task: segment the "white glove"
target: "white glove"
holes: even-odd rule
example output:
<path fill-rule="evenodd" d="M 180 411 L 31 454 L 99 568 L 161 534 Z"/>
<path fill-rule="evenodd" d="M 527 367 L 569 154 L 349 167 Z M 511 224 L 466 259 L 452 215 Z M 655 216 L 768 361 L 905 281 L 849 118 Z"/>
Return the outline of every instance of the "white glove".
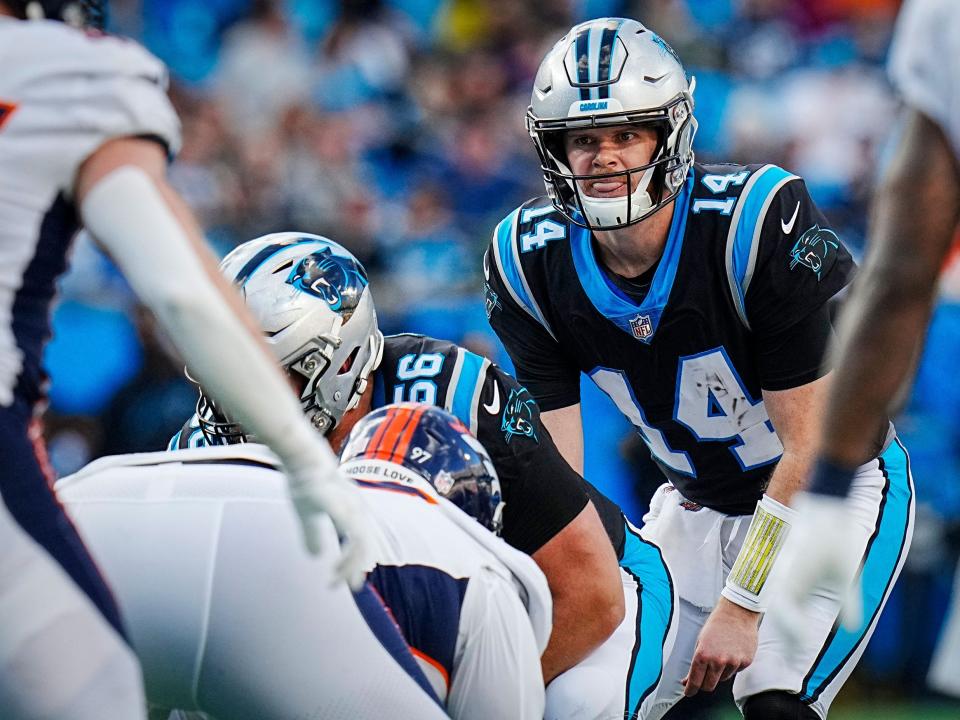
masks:
<path fill-rule="evenodd" d="M 319 516 L 328 515 L 340 537 L 341 557 L 337 564 L 337 577 L 344 579 L 355 592 L 362 587 L 370 564 L 369 559 L 372 553 L 373 530 L 370 524 L 370 515 L 356 486 L 338 469 L 319 469 L 289 473 L 291 499 L 300 519 L 307 549 L 315 555 L 321 551 Z"/>
<path fill-rule="evenodd" d="M 863 612 L 859 568 L 860 556 L 845 550 L 857 542 L 855 518 L 848 506 L 846 499 L 811 493 L 797 493 L 791 504 L 798 513 L 779 560 L 784 566 L 777 594 L 767 610 L 766 619 L 775 623 L 783 634 L 788 644 L 788 651 L 797 654 L 802 650 L 804 619 L 812 610 L 810 603 L 812 598 L 825 593 L 842 599 L 840 621 L 846 629 L 853 630 L 860 626 Z"/>

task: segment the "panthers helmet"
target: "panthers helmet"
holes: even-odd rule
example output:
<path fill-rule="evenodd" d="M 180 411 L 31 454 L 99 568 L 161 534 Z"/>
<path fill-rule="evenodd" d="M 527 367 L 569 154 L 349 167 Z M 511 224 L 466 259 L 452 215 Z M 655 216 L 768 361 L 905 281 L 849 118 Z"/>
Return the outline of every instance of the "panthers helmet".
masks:
<path fill-rule="evenodd" d="M 365 474 L 380 480 L 404 479 L 423 490 L 445 497 L 494 533 L 499 535 L 502 525 L 503 502 L 498 478 L 492 462 L 482 445 L 456 417 L 436 406 L 412 403 L 399 403 L 385 406 L 370 413 L 355 425 L 341 453 L 341 465 L 347 474 Z M 406 468 L 410 473 L 390 472 L 390 465 Z"/>
<path fill-rule="evenodd" d="M 76 27 L 103 29 L 105 25 L 106 15 L 106 0 L 5 0 L 5 4 L 9 6 L 17 16 L 23 19 L 44 19 L 59 20 Z"/>
<path fill-rule="evenodd" d="M 290 232 L 267 235 L 242 244 L 226 256 L 219 267 L 226 277 L 237 286 L 248 308 L 264 332 L 264 338 L 299 393 L 302 409 L 317 430 L 326 435 L 340 420 L 344 413 L 356 407 L 367 386 L 368 378 L 381 359 L 383 344 L 365 269 L 353 255 L 339 244 L 323 236 Z M 240 427 L 228 419 L 201 389 L 196 411 L 204 434 L 209 443 L 240 442 L 249 439 Z"/>
<path fill-rule="evenodd" d="M 594 230 L 610 230 L 624 227 L 644 219 L 672 201 L 680 191 L 694 160 L 692 145 L 697 126 L 693 113 L 694 80 L 689 83 L 676 52 L 660 37 L 634 19 L 604 18 L 575 25 L 548 53 L 538 69 L 527 115 L 527 128 L 538 153 L 548 194 L 556 208 L 573 223 Z M 568 165 L 562 137 L 567 130 L 620 125 L 644 125 L 657 130 L 658 145 L 650 163 L 604 175 L 575 175 Z M 628 189 L 636 183 L 636 189 L 622 197 L 594 198 L 581 191 L 578 181 L 625 175 Z"/>

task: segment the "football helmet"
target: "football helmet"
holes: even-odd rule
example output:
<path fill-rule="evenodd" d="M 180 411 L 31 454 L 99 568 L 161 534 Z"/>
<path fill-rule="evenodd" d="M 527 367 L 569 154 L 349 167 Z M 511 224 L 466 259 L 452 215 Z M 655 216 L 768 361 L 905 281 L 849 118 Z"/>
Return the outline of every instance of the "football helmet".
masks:
<path fill-rule="evenodd" d="M 381 359 L 383 343 L 365 270 L 357 259 L 341 245 L 323 236 L 289 232 L 267 235 L 242 244 L 226 256 L 219 267 L 226 277 L 237 286 L 248 308 L 264 332 L 264 339 L 299 393 L 303 411 L 316 429 L 326 435 L 340 420 L 344 413 L 356 407 L 367 386 L 368 378 Z M 201 429 L 209 444 L 244 442 L 250 438 L 216 406 L 201 388 L 197 409 Z"/>
<path fill-rule="evenodd" d="M 678 56 L 663 39 L 634 19 L 602 18 L 575 25 L 548 53 L 538 69 L 526 118 L 527 127 L 540 159 L 547 191 L 556 208 L 573 223 L 595 230 L 610 230 L 624 227 L 644 219 L 669 203 L 679 192 L 694 161 L 692 145 L 697 126 L 693 113 L 695 80 L 688 81 Z M 649 126 L 657 131 L 657 147 L 649 164 L 600 175 L 575 175 L 568 165 L 562 137 L 567 130 L 620 125 Z M 578 181 L 625 176 L 629 192 L 623 197 L 596 198 L 583 193 Z"/>
<path fill-rule="evenodd" d="M 377 473 L 377 479 L 401 478 L 411 482 L 420 489 L 445 497 L 492 532 L 499 535 L 502 525 L 503 502 L 498 478 L 491 459 L 481 444 L 456 417 L 436 406 L 412 403 L 399 403 L 382 407 L 367 415 L 355 425 L 341 453 L 341 465 L 347 474 L 364 466 L 366 472 L 387 465 L 400 465 L 410 473 Z"/>
<path fill-rule="evenodd" d="M 106 15 L 106 0 L 4 0 L 6 4 L 22 19 L 44 19 L 59 20 L 76 27 L 103 29 L 105 25 Z"/>

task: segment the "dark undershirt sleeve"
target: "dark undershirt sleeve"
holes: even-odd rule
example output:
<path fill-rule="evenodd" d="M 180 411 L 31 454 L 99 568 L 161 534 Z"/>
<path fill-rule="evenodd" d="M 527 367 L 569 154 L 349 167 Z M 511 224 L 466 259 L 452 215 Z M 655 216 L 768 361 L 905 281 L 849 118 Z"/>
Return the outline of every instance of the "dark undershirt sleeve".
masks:
<path fill-rule="evenodd" d="M 516 304 L 495 267 L 491 267 L 485 259 L 485 266 L 490 267 L 489 276 L 485 288 L 489 322 L 514 364 L 517 379 L 536 399 L 541 410 L 548 411 L 574 405 L 580 402 L 580 372 L 553 337 L 537 322 Z"/>
<path fill-rule="evenodd" d="M 766 390 L 785 390 L 803 385 L 822 377 L 829 369 L 826 362 L 826 352 L 833 335 L 830 317 L 830 303 L 821 306 L 795 324 L 784 330 L 757 338 L 757 356 L 761 385 Z"/>
<path fill-rule="evenodd" d="M 582 479 L 564 460 L 541 422 L 539 409 L 531 394 L 506 373 L 495 366 L 490 366 L 477 409 L 477 436 L 488 452 L 499 476 L 505 504 L 502 537 L 512 546 L 528 554 L 535 552 L 565 528 L 587 505 L 589 498 Z M 492 415 L 487 408 L 495 406 L 499 397 L 499 407 Z"/>

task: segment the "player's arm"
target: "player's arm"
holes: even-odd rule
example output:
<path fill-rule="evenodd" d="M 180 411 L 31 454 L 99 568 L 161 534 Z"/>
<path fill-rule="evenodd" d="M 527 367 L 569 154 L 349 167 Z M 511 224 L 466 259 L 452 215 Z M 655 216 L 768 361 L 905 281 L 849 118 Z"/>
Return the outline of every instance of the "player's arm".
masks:
<path fill-rule="evenodd" d="M 552 437 L 560 453 L 573 470 L 582 475 L 584 470 L 584 446 L 581 407 L 580 402 L 576 404 L 541 413 L 541 419 Z"/>
<path fill-rule="evenodd" d="M 350 540 L 358 542 L 342 561 L 355 582 L 360 577 L 365 527 L 362 510 L 348 483 L 339 476 L 336 459 L 326 443 L 310 428 L 280 370 L 271 359 L 257 329 L 233 290 L 226 286 L 189 210 L 166 182 L 166 156 L 164 146 L 150 139 L 122 138 L 107 141 L 89 155 L 79 169 L 74 184 L 74 197 L 86 227 L 111 255 L 141 299 L 150 307 L 174 344 L 183 355 L 192 375 L 246 427 L 278 453 L 289 475 L 293 498 L 304 522 L 308 543 L 316 545 L 312 515 L 325 510 Z"/>
<path fill-rule="evenodd" d="M 512 581 L 491 568 L 485 568 L 469 580 L 461 613 L 460 630 L 452 680 L 446 708 L 453 720 L 488 720 L 492 718 L 515 718 L 519 720 L 539 720 L 543 717 L 545 696 L 540 667 L 539 650 L 529 617 Z"/>
<path fill-rule="evenodd" d="M 487 384 L 498 383 L 498 396 L 507 400 L 501 415 L 492 416 L 480 406 L 478 410 L 478 437 L 490 454 L 503 484 L 511 492 L 505 498 L 503 538 L 514 547 L 531 555 L 546 577 L 553 599 L 553 632 L 541 659 L 545 683 L 578 663 L 606 640 L 623 619 L 625 609 L 619 567 L 611 541 L 595 506 L 590 500 L 583 480 L 564 459 L 544 425 L 537 405 L 527 391 L 499 368 L 488 369 Z M 493 396 L 492 387 L 484 387 L 482 402 Z M 505 433 L 504 428 L 525 429 L 524 433 Z"/>
<path fill-rule="evenodd" d="M 819 418 L 828 382 L 823 359 L 831 334 L 829 300 L 846 285 L 852 271 L 852 259 L 810 198 L 803 183 L 796 179 L 787 182 L 771 199 L 755 251 L 757 259 L 753 279 L 745 295 L 746 314 L 753 337 L 764 405 L 784 451 L 756 508 L 745 541 L 728 576 L 720 599 L 700 634 L 691 667 L 685 682 L 685 693 L 690 696 L 700 690 L 713 690 L 718 683 L 750 665 L 756 652 L 758 622 L 765 607 L 760 596 L 796 515 L 788 504 L 803 485 L 813 461 L 819 430 Z"/>
<path fill-rule="evenodd" d="M 871 244 L 864 267 L 842 313 L 832 357 L 836 378 L 829 395 L 822 435 L 822 457 L 841 472 L 820 468 L 812 489 L 827 494 L 845 495 L 856 467 L 869 458 L 877 426 L 895 411 L 894 402 L 911 374 L 929 319 L 937 288 L 937 278 L 960 221 L 960 174 L 954 153 L 940 126 L 918 110 L 907 109 L 901 143 L 874 197 L 871 226 Z"/>

